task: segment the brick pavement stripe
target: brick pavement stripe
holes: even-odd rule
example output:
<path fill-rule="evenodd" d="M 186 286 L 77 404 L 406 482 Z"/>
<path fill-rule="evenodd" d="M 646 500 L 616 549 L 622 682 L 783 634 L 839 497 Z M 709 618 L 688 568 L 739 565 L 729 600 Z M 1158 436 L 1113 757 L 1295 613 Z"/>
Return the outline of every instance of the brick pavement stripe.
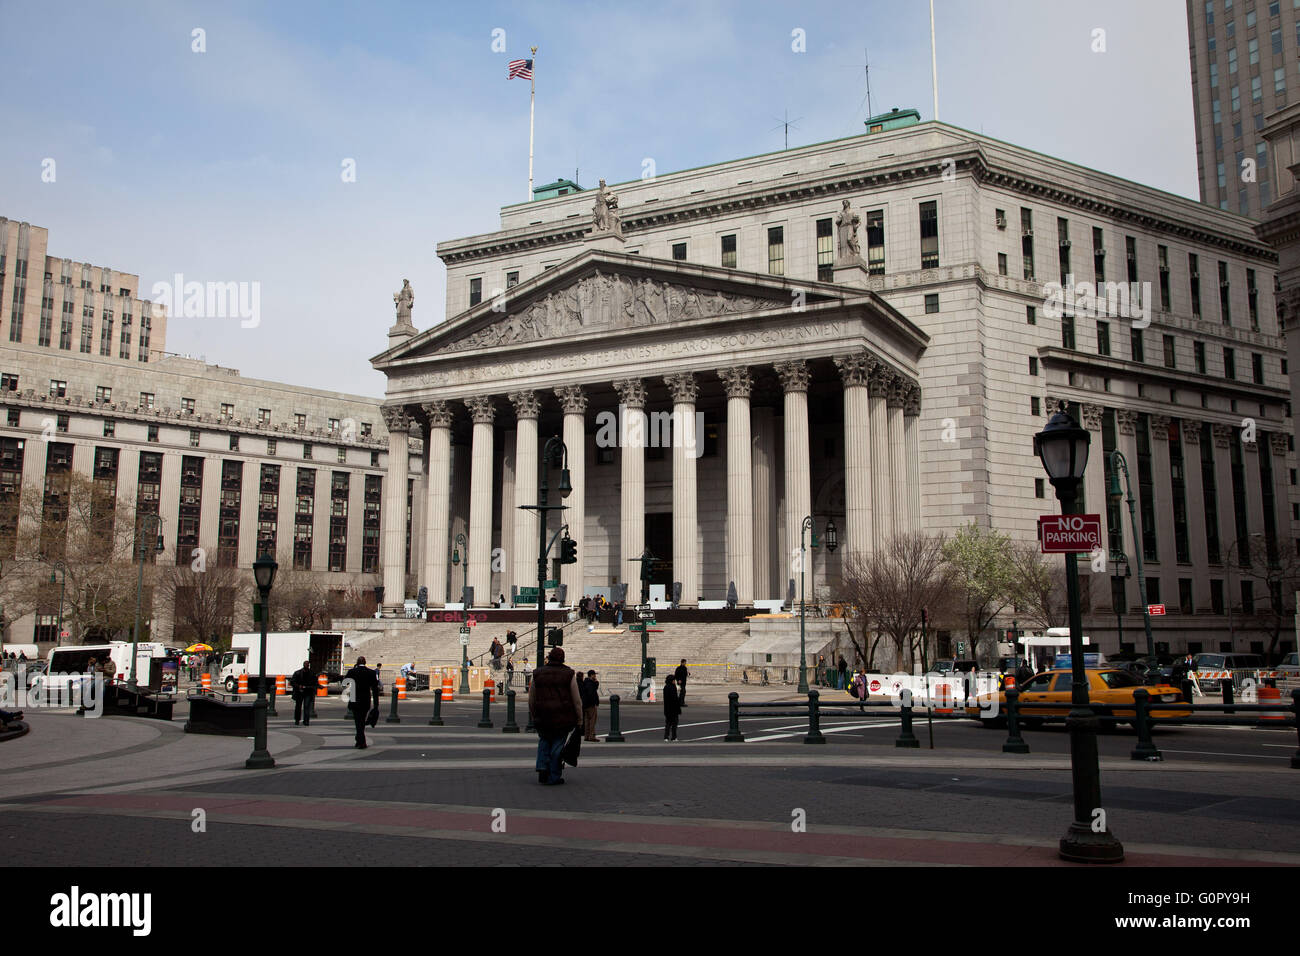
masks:
<path fill-rule="evenodd" d="M 590 814 L 536 814 L 507 810 L 510 839 L 539 838 L 589 849 L 602 847 L 663 853 L 681 847 L 772 860 L 789 857 L 938 865 L 1019 866 L 1069 865 L 1060 860 L 1053 845 L 1017 843 L 959 841 L 816 832 L 795 833 L 783 824 L 739 824 L 735 821 L 686 822 L 644 818 L 625 820 L 596 819 Z M 326 828 L 337 825 L 458 834 L 463 838 L 474 833 L 493 840 L 491 810 L 466 808 L 454 810 L 320 801 L 266 800 L 256 796 L 244 798 L 159 794 L 117 794 L 113 795 L 73 795 L 54 798 L 25 807 L 77 808 L 86 811 L 138 811 L 146 815 L 188 813 L 201 801 L 210 821 L 263 822 Z M 1145 866 L 1211 867 L 1270 864 L 1220 856 L 1129 853 L 1128 865 Z"/>

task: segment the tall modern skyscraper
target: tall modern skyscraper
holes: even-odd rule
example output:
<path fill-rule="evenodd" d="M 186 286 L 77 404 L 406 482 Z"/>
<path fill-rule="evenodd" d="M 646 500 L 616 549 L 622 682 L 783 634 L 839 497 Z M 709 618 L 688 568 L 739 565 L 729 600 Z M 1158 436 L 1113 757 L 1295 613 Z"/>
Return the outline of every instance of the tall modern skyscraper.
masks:
<path fill-rule="evenodd" d="M 1186 0 L 1201 200 L 1218 208 L 1258 219 L 1277 194 L 1262 132 L 1268 115 L 1300 100 L 1300 0 Z"/>

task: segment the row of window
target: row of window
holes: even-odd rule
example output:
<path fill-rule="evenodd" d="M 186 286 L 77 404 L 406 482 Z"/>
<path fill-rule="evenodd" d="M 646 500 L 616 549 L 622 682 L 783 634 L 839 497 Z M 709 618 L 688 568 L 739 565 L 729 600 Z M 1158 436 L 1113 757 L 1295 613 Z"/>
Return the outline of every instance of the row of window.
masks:
<path fill-rule="evenodd" d="M 21 343 L 23 334 L 23 312 L 25 307 L 26 261 L 17 259 L 10 322 L 9 341 Z M 65 297 L 60 308 L 61 319 L 58 346 L 60 350 L 70 351 L 72 346 L 75 305 L 71 297 Z M 55 306 L 54 296 L 42 294 L 38 346 L 51 347 Z M 100 356 L 112 357 L 114 336 L 114 311 L 111 306 L 111 300 L 105 300 L 101 317 Z M 81 354 L 92 354 L 95 307 L 87 301 L 83 304 L 79 346 Z M 128 304 L 122 313 L 117 358 L 129 360 L 132 341 L 133 317 Z M 137 361 L 148 362 L 152 318 L 146 313 L 141 316 Z M 0 288 L 4 281 L 4 270 L 0 267 Z M 64 276 L 64 285 L 71 285 L 70 277 Z M 82 288 L 90 288 L 89 282 L 83 279 Z M 101 292 L 111 292 L 107 286 L 101 286 Z M 121 295 L 129 295 L 129 290 L 120 289 Z"/>
<path fill-rule="evenodd" d="M 885 248 L 884 209 L 874 209 L 862 213 L 866 244 L 865 260 L 870 275 L 885 275 Z M 919 203 L 919 212 L 920 268 L 937 268 L 939 264 L 939 232 L 936 200 Z M 819 281 L 832 281 L 835 249 L 833 219 L 828 217 L 814 220 L 814 231 L 817 277 Z M 767 270 L 770 275 L 786 276 L 786 245 L 785 226 L 766 227 L 767 247 Z M 719 237 L 721 267 L 738 268 L 738 233 L 729 233 Z M 469 303 L 472 307 L 483 301 L 483 277 L 469 278 Z M 671 243 L 671 257 L 679 262 L 688 259 L 688 241 Z M 519 271 L 506 272 L 506 288 L 519 284 Z"/>

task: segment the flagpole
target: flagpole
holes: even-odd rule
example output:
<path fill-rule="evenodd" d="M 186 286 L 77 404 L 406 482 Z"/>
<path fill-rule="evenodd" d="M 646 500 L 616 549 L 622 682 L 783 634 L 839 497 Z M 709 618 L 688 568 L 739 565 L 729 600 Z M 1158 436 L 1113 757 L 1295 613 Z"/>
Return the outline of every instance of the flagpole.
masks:
<path fill-rule="evenodd" d="M 530 70 L 530 131 L 528 201 L 532 201 L 534 194 L 533 190 L 534 178 L 534 130 L 536 53 L 538 48 L 534 45 L 531 49 L 532 57 L 532 70 Z"/>
<path fill-rule="evenodd" d="M 937 59 L 935 39 L 934 2 L 930 0 L 930 24 L 932 63 L 933 107 L 933 117 L 935 121 L 939 121 L 939 103 L 937 73 Z"/>

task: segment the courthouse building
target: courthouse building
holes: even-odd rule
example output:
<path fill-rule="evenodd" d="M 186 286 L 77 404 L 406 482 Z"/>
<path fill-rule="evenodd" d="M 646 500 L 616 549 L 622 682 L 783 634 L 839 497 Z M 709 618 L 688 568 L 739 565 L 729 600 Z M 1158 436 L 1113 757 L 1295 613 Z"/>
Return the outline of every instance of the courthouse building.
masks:
<path fill-rule="evenodd" d="M 165 549 L 159 565 L 190 565 L 196 548 L 205 549 L 206 563 L 250 568 L 258 553 L 273 553 L 282 567 L 306 572 L 330 590 L 370 589 L 379 583 L 381 501 L 388 462 L 388 437 L 376 399 L 244 378 L 237 371 L 165 353 L 166 314 L 138 293 L 138 276 L 47 255 L 47 229 L 0 218 L 0 450 L 0 496 L 9 504 L 32 498 L 42 499 L 42 515 L 59 508 L 72 472 L 91 478 L 117 497 L 115 520 L 133 528 L 137 514 L 159 514 Z M 56 635 L 58 588 L 51 588 L 49 602 L 9 624 L 4 639 L 11 642 L 53 641 Z M 18 527 L 10 521 L 0 528 L 0 558 L 5 576 L 16 573 Z M 153 634 L 172 639 L 170 608 L 159 605 Z M 417 440 L 408 480 L 420 476 L 420 448 Z"/>
<path fill-rule="evenodd" d="M 419 331 L 401 314 L 374 365 L 389 376 L 384 411 L 393 452 L 413 436 L 426 438 L 412 512 L 421 526 L 409 562 L 434 605 L 459 600 L 464 579 L 479 605 L 537 581 L 537 520 L 518 506 L 536 503 L 538 458 L 551 435 L 564 438 L 573 487 L 562 518 L 579 544 L 579 563 L 551 569 L 572 602 L 581 593 L 637 592 L 643 551 L 660 559 L 657 582 L 680 585 L 680 602 L 781 599 L 797 579 L 801 526 L 809 515 L 818 534 L 834 519 L 841 547 L 811 553 L 810 593 L 833 596 L 847 557 L 877 548 L 898 530 L 952 532 L 972 521 L 1032 542 L 1038 515 L 1058 510 L 1031 439 L 1062 403 L 1093 433 L 1083 506 L 1105 515 L 1109 547 L 1136 568 L 1129 515 L 1105 499 L 1112 450 L 1121 450 L 1132 474 L 1148 599 L 1170 611 L 1155 622 L 1156 641 L 1172 652 L 1221 648 L 1260 649 L 1265 639 L 1254 582 L 1234 571 L 1230 555 L 1258 561 L 1300 549 L 1292 524 L 1299 508 L 1286 362 L 1273 297 L 1277 258 L 1244 217 L 907 113 L 883 117 L 883 131 L 591 190 L 542 190 L 539 200 L 501 208 L 500 230 L 438 244 L 447 272 L 446 320 Z M 1116 607 L 1122 612 L 1126 645 L 1142 632 L 1137 583 L 1108 569 L 1088 583 L 1086 631 L 1110 650 L 1117 649 Z M 397 523 L 408 474 L 399 470 L 386 482 L 384 587 L 395 601 L 406 567 Z M 1085 300 L 1081 282 L 1103 291 L 1099 308 Z M 464 549 L 469 568 L 451 568 L 448 556 Z"/>

